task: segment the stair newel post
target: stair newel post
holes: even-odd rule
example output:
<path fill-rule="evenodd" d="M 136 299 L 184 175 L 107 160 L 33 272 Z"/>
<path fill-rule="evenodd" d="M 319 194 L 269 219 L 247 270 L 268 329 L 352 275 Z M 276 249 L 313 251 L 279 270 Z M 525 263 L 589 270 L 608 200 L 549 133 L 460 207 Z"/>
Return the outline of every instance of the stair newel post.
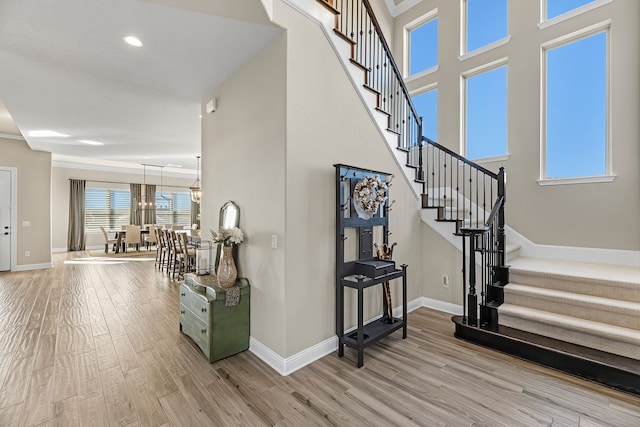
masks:
<path fill-rule="evenodd" d="M 469 289 L 467 297 L 468 311 L 468 324 L 471 326 L 477 326 L 477 305 L 476 282 L 476 265 L 475 261 L 476 247 L 476 237 L 474 233 L 469 233 L 470 246 L 469 269 Z"/>
<path fill-rule="evenodd" d="M 422 134 L 423 118 L 420 116 L 418 124 L 418 133 L 417 137 L 418 143 L 418 160 L 417 181 L 424 181 L 423 157 L 423 146 L 424 146 Z"/>
<path fill-rule="evenodd" d="M 467 316 L 466 301 L 467 297 L 466 292 L 466 262 L 465 264 L 466 258 L 466 239 L 463 233 L 462 240 L 462 273 L 463 279 L 462 277 L 463 293 L 463 314 L 462 312 L 463 317 L 462 322 L 467 324 Z"/>
<path fill-rule="evenodd" d="M 498 252 L 497 263 L 499 267 L 505 267 L 505 252 L 506 248 L 505 241 L 505 219 L 504 206 L 506 202 L 506 174 L 504 167 L 500 167 L 498 175 L 498 198 L 502 197 L 503 201 L 498 213 L 498 223 L 497 236 Z"/>

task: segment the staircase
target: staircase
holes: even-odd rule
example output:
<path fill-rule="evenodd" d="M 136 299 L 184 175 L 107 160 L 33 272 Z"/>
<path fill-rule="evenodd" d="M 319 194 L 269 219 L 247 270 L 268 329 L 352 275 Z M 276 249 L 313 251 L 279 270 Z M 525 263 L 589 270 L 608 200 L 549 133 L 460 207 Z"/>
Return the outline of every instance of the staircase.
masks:
<path fill-rule="evenodd" d="M 640 361 L 640 272 L 637 268 L 525 258 L 514 261 L 511 267 L 511 282 L 505 287 L 504 304 L 498 308 L 500 325 L 510 327 L 635 359 Z"/>
<path fill-rule="evenodd" d="M 441 224 L 452 223 L 446 233 L 442 227 L 433 226 L 439 233 L 462 249 L 464 294 L 463 316 L 454 316 L 456 336 L 640 395 L 640 272 L 618 273 L 619 281 L 605 267 L 518 257 L 518 246 L 505 244 L 506 177 L 503 169 L 493 172 L 422 136 L 422 119 L 418 115 L 368 0 L 316 0 L 332 13 L 332 19 L 323 20 L 325 31 L 345 65 L 347 71 L 399 163 L 403 166 L 411 186 L 421 198 L 422 218 L 431 210 L 431 219 Z M 513 258 L 511 269 L 505 263 Z"/>

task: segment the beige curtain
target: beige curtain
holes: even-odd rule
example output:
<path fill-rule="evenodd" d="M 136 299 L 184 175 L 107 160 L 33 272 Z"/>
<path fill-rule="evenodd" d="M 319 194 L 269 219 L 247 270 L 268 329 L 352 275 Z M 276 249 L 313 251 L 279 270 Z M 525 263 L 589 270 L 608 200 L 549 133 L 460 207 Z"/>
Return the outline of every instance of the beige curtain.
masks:
<path fill-rule="evenodd" d="M 130 224 L 137 225 L 142 225 L 142 210 L 138 203 L 142 201 L 142 192 L 141 190 L 142 184 L 130 183 Z"/>
<path fill-rule="evenodd" d="M 80 251 L 85 249 L 85 195 L 86 181 L 71 179 L 70 184 L 69 213 L 68 236 L 68 242 L 67 247 L 68 251 Z"/>
<path fill-rule="evenodd" d="M 198 229 L 200 229 L 200 204 L 192 201 L 191 204 L 191 211 L 190 209 L 191 217 L 191 225 L 196 224 L 198 224 Z"/>
<path fill-rule="evenodd" d="M 156 224 L 156 184 L 145 184 L 145 198 L 147 203 L 151 202 L 152 204 L 148 206 L 144 213 L 144 224 Z"/>

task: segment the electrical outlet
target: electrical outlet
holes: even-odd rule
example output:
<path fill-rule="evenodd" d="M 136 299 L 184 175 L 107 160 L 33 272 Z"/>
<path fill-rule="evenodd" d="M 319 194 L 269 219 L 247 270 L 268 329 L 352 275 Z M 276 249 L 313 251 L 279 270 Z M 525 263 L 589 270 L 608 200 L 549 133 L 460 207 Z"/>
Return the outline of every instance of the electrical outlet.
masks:
<path fill-rule="evenodd" d="M 30 255 L 30 251 L 25 251 L 25 254 L 24 252 L 25 257 L 30 257 L 31 253 Z"/>
<path fill-rule="evenodd" d="M 22 221 L 22 226 L 25 227 L 30 227 L 30 221 Z"/>
<path fill-rule="evenodd" d="M 442 286 L 445 288 L 449 288 L 449 277 L 447 275 L 443 275 L 442 278 Z"/>
<path fill-rule="evenodd" d="M 278 247 L 278 241 L 277 234 L 272 234 L 271 239 L 271 246 L 274 250 L 275 249 Z"/>

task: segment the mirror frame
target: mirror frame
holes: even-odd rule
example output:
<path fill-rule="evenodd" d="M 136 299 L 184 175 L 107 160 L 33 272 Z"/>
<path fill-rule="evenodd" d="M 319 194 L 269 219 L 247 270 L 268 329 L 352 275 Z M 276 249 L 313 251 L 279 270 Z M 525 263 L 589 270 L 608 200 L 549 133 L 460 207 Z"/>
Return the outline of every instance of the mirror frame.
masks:
<path fill-rule="evenodd" d="M 238 205 L 233 201 L 229 200 L 221 207 L 219 214 L 219 227 L 224 227 L 228 229 L 235 227 L 239 227 L 240 213 L 240 209 Z M 214 265 L 215 272 L 217 273 L 218 266 L 220 261 L 222 257 L 222 245 L 218 244 L 216 249 L 216 253 Z M 233 225 L 229 228 L 225 227 L 225 221 L 227 214 L 232 211 L 235 212 L 235 220 Z M 236 266 L 238 266 L 237 255 L 237 245 L 234 245 L 233 249 L 234 253 L 233 255 L 236 262 Z"/>
<path fill-rule="evenodd" d="M 240 213 L 240 209 L 238 205 L 233 201 L 229 200 L 221 207 L 219 215 L 219 227 L 223 227 L 226 229 L 230 229 L 234 227 L 238 227 L 239 225 Z M 235 212 L 235 219 L 234 224 L 230 227 L 225 227 L 226 218 L 229 212 Z"/>

